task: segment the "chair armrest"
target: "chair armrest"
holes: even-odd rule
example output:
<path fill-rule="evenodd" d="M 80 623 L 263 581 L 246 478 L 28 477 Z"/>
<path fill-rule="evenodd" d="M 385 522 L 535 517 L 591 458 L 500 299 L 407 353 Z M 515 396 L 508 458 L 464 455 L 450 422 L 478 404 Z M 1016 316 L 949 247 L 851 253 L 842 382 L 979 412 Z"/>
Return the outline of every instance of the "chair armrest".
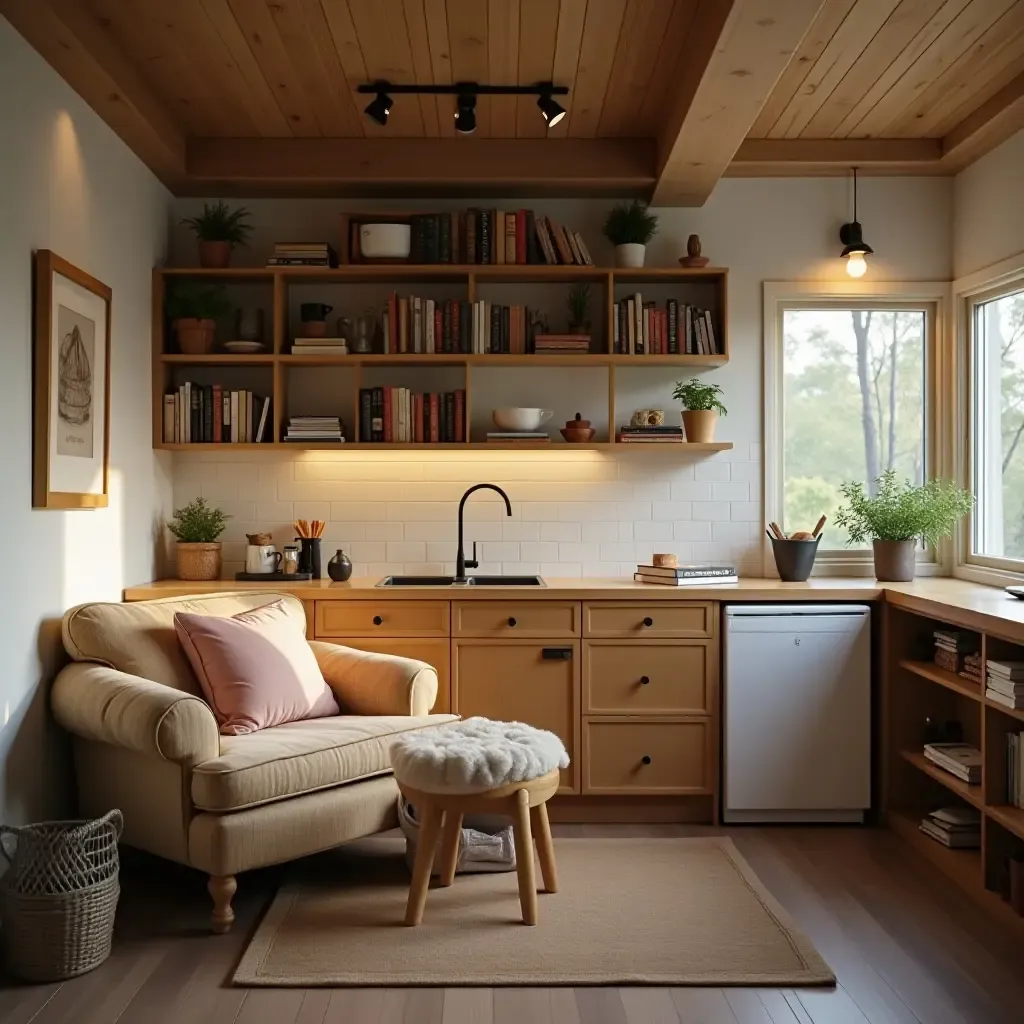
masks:
<path fill-rule="evenodd" d="M 425 662 L 387 654 L 373 653 L 316 641 L 309 641 L 321 670 L 343 711 L 359 715 L 402 715 L 427 716 L 437 697 L 438 681 L 435 669 Z"/>
<path fill-rule="evenodd" d="M 56 721 L 72 734 L 141 753 L 154 755 L 190 767 L 220 755 L 220 739 L 217 723 L 211 709 L 201 698 L 149 680 L 93 663 L 75 663 L 64 668 L 57 676 L 51 692 L 51 705 Z"/>

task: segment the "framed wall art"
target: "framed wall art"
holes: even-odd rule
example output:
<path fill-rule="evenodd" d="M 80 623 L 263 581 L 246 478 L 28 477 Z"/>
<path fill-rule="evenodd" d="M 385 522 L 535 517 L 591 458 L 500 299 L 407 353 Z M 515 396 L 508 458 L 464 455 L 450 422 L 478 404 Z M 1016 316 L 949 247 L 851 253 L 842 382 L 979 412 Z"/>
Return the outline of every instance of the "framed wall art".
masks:
<path fill-rule="evenodd" d="M 49 250 L 39 250 L 35 256 L 34 400 L 33 445 L 33 507 L 69 509 L 106 507 L 108 503 L 110 340 L 111 289 Z"/>

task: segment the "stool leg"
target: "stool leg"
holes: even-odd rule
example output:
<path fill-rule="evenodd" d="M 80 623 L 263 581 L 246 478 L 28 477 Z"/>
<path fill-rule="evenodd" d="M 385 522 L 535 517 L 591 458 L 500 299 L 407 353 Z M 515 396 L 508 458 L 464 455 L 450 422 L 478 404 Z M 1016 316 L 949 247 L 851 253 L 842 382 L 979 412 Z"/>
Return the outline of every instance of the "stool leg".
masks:
<path fill-rule="evenodd" d="M 519 893 L 523 919 L 526 925 L 536 925 L 538 915 L 533 843 L 530 822 L 529 795 L 525 790 L 520 790 L 516 794 L 513 822 Z"/>
<path fill-rule="evenodd" d="M 421 815 L 421 829 L 408 900 L 405 920 L 406 926 L 415 926 L 420 924 L 423 918 L 436 844 L 442 818 L 442 811 L 431 804 L 419 808 Z"/>
<path fill-rule="evenodd" d="M 462 813 L 446 810 L 444 816 L 444 821 L 439 886 L 449 886 L 453 883 L 457 866 L 460 846 L 461 828 L 463 817 Z"/>
<path fill-rule="evenodd" d="M 545 893 L 554 893 L 558 892 L 557 870 L 549 820 L 545 804 L 541 804 L 531 809 L 531 819 L 544 886 Z"/>

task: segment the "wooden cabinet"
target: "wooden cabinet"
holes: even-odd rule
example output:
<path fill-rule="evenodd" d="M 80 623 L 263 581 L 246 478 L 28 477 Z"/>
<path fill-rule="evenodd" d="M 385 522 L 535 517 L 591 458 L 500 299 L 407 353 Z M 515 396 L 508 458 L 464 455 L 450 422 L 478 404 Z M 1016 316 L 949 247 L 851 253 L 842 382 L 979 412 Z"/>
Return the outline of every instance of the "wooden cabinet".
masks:
<path fill-rule="evenodd" d="M 315 628 L 317 638 L 390 636 L 449 637 L 450 605 L 447 601 L 414 601 L 379 599 L 372 600 L 316 601 Z"/>
<path fill-rule="evenodd" d="M 583 642 L 583 671 L 582 694 L 584 714 L 599 715 L 667 714 L 707 715 L 711 713 L 713 696 L 709 668 L 709 641 L 688 642 L 648 640 L 622 641 L 588 640 Z"/>
<path fill-rule="evenodd" d="M 367 637 L 365 638 L 345 638 L 341 641 L 342 645 L 365 651 L 394 655 L 423 661 L 434 667 L 438 676 L 438 694 L 431 714 L 448 714 L 451 710 L 450 669 L 450 643 L 448 639 L 388 637 Z"/>
<path fill-rule="evenodd" d="M 709 638 L 715 634 L 715 605 L 711 602 L 657 602 L 630 601 L 626 602 L 596 602 L 583 604 L 584 637 L 617 637 L 633 639 L 664 638 Z"/>
<path fill-rule="evenodd" d="M 580 632 L 580 606 L 579 602 L 523 600 L 452 602 L 452 636 L 505 637 L 549 637 L 578 636 Z"/>
<path fill-rule="evenodd" d="M 570 767 L 562 772 L 561 792 L 578 793 L 580 776 L 580 644 L 578 640 L 551 641 L 461 638 L 452 641 L 452 709 L 463 717 L 482 716 L 497 720 L 520 721 L 553 732 L 564 741 L 571 760 Z"/>

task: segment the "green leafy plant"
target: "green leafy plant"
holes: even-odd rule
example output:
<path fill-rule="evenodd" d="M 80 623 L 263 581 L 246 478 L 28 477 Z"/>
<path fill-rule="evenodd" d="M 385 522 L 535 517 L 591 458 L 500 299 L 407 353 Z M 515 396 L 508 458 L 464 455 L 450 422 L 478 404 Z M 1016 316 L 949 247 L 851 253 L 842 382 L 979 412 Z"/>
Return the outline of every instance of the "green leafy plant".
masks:
<path fill-rule="evenodd" d="M 898 482 L 895 470 L 888 470 L 875 480 L 875 495 L 867 495 L 863 482 L 845 481 L 839 488 L 847 503 L 836 511 L 835 523 L 849 532 L 849 544 L 864 544 L 869 540 L 902 541 L 920 538 L 930 545 L 935 545 L 941 538 L 950 534 L 959 520 L 971 511 L 974 501 L 970 492 L 959 487 L 953 481 L 933 479 L 920 486 L 914 486 L 908 481 Z"/>
<path fill-rule="evenodd" d="M 687 382 L 678 382 L 673 392 L 673 398 L 681 402 L 687 411 L 708 411 L 713 410 L 724 416 L 728 415 L 726 407 L 722 403 L 719 396 L 723 393 L 719 385 L 705 384 L 696 378 L 692 378 Z"/>
<path fill-rule="evenodd" d="M 182 219 L 181 224 L 192 228 L 200 241 L 219 241 L 228 242 L 232 248 L 247 245 L 252 231 L 251 225 L 246 222 L 251 213 L 246 206 L 233 210 L 222 200 L 212 205 L 205 203 L 203 213 L 196 217 Z"/>
<path fill-rule="evenodd" d="M 227 521 L 230 517 L 218 508 L 209 505 L 204 498 L 200 497 L 174 512 L 172 520 L 166 525 L 179 542 L 190 543 L 214 543 L 226 528 Z"/>
<path fill-rule="evenodd" d="M 589 306 L 591 291 L 591 286 L 587 283 L 578 283 L 570 289 L 568 297 L 569 319 L 570 327 L 589 327 Z"/>
<path fill-rule="evenodd" d="M 634 244 L 647 245 L 657 232 L 658 218 L 650 212 L 648 206 L 638 199 L 631 202 L 617 205 L 609 211 L 603 229 L 605 235 L 613 245 Z"/>
<path fill-rule="evenodd" d="M 233 307 L 222 285 L 204 286 L 195 282 L 179 282 L 169 289 L 165 301 L 167 315 L 171 321 L 185 318 L 206 319 L 218 319 L 228 314 Z"/>

